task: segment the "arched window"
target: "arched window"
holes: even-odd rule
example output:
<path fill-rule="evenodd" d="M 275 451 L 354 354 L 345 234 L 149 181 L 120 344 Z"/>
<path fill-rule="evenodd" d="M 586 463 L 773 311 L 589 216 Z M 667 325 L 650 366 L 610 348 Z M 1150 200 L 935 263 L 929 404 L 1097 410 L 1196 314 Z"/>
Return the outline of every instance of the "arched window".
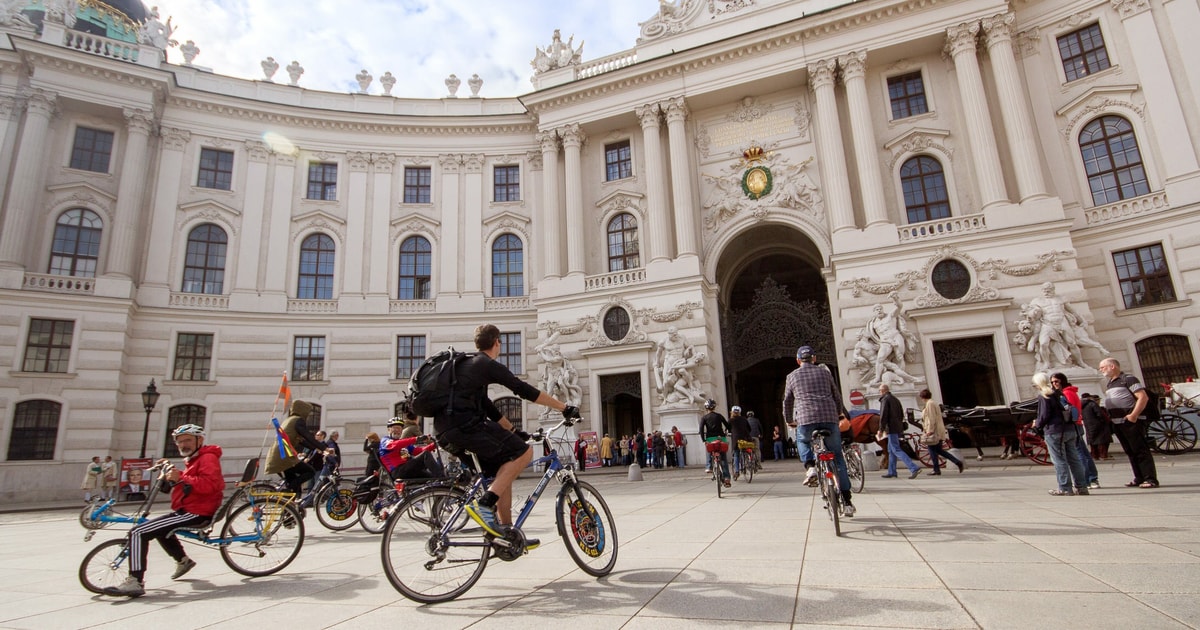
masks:
<path fill-rule="evenodd" d="M 1080 133 L 1079 144 L 1094 204 L 1098 206 L 1147 194 L 1150 190 L 1133 128 L 1127 120 L 1119 116 L 1107 115 L 1088 123 Z"/>
<path fill-rule="evenodd" d="M 8 461 L 27 460 L 51 460 L 54 456 L 61 410 L 61 404 L 47 400 L 31 400 L 16 404 L 7 455 Z"/>
<path fill-rule="evenodd" d="M 49 267 L 49 274 L 86 277 L 95 277 L 103 226 L 100 217 L 93 211 L 81 208 L 75 208 L 63 213 L 59 218 L 56 224 Z"/>
<path fill-rule="evenodd" d="M 613 218 L 607 225 L 609 272 L 633 269 L 640 267 L 637 223 L 635 217 L 627 213 L 622 213 Z"/>
<path fill-rule="evenodd" d="M 930 156 L 918 156 L 904 162 L 900 171 L 901 181 L 906 209 L 909 223 L 916 223 L 950 217 L 950 206 L 944 171 L 940 162 Z"/>
<path fill-rule="evenodd" d="M 223 229 L 213 224 L 204 224 L 195 228 L 189 232 L 182 288 L 182 292 L 221 295 L 223 291 L 223 278 L 226 260 L 227 236 Z"/>
<path fill-rule="evenodd" d="M 492 297 L 499 297 L 520 296 L 524 295 L 523 284 L 523 245 L 520 239 L 511 234 L 503 234 L 494 241 L 492 251 Z"/>
<path fill-rule="evenodd" d="M 498 410 L 512 423 L 516 430 L 523 430 L 522 404 L 520 398 L 508 396 L 496 399 L 494 402 Z"/>
<path fill-rule="evenodd" d="M 169 410 L 163 450 L 163 458 L 178 458 L 182 457 L 175 444 L 172 433 L 179 427 L 186 424 L 196 424 L 205 427 L 206 408 L 199 405 L 187 404 L 173 406 Z"/>
<path fill-rule="evenodd" d="M 335 256 L 335 246 L 331 237 L 317 233 L 305 238 L 301 246 L 299 275 L 297 293 L 297 299 L 318 299 L 327 300 L 333 298 L 333 287 Z"/>
<path fill-rule="evenodd" d="M 431 246 L 428 240 L 420 236 L 411 236 L 403 241 L 400 248 L 399 277 L 397 299 L 404 300 L 431 299 Z"/>
<path fill-rule="evenodd" d="M 1136 342 L 1135 348 L 1140 366 L 1143 383 L 1146 387 L 1162 394 L 1164 389 L 1159 384 L 1168 383 L 1184 382 L 1189 378 L 1197 377 L 1197 366 L 1190 347 L 1188 338 L 1183 335 L 1168 335 L 1150 337 Z"/>

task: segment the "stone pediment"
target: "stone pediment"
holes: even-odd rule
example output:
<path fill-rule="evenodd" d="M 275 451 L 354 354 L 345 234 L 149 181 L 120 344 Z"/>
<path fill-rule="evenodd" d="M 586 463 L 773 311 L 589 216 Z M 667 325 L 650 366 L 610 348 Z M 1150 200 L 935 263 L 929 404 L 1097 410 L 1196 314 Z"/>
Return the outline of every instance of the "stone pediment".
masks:
<path fill-rule="evenodd" d="M 342 219 L 322 210 L 313 210 L 294 217 L 293 221 L 294 229 L 292 235 L 294 239 L 300 233 L 312 229 L 328 231 L 336 235 L 340 241 L 345 242 L 345 223 Z"/>
<path fill-rule="evenodd" d="M 393 242 L 403 234 L 420 233 L 427 235 L 431 241 L 438 241 L 441 222 L 418 213 L 411 213 L 393 220 L 390 225 L 390 237 Z"/>
<path fill-rule="evenodd" d="M 506 211 L 488 218 L 483 221 L 485 240 L 490 241 L 497 233 L 506 231 L 519 233 L 523 235 L 526 242 L 528 242 L 530 237 L 529 232 L 529 219 L 516 213 Z"/>
<path fill-rule="evenodd" d="M 206 221 L 224 225 L 230 235 L 237 235 L 241 212 L 237 209 L 222 203 L 212 200 L 200 200 L 179 205 L 176 217 L 176 232 L 182 232 L 184 227 L 197 221 Z"/>
<path fill-rule="evenodd" d="M 599 210 L 596 219 L 601 224 L 605 223 L 614 212 L 623 211 L 630 211 L 640 220 L 645 219 L 643 209 L 645 197 L 642 193 L 624 190 L 616 190 L 606 195 L 596 202 L 596 206 Z"/>

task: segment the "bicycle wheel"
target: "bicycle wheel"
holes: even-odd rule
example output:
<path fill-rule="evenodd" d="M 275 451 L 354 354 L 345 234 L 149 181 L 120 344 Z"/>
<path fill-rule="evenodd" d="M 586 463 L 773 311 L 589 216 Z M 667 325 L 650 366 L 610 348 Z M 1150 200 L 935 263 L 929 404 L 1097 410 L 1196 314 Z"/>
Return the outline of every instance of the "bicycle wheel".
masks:
<path fill-rule="evenodd" d="M 373 534 L 379 534 L 383 532 L 387 524 L 388 515 L 394 506 L 402 500 L 401 495 L 392 488 L 381 488 L 379 495 L 371 504 L 360 503 L 358 507 L 359 524 L 366 531 Z"/>
<path fill-rule="evenodd" d="M 318 520 L 323 526 L 332 531 L 341 531 L 351 527 L 359 520 L 359 506 L 357 500 L 353 498 L 355 484 L 348 480 L 343 480 L 338 485 L 328 484 L 315 498 L 313 508 L 316 513 Z"/>
<path fill-rule="evenodd" d="M 242 505 L 247 504 L 249 500 L 247 495 L 253 492 L 273 492 L 277 491 L 277 484 L 265 481 L 257 481 L 247 486 L 237 488 L 228 501 L 228 513 L 232 513 L 236 509 Z"/>
<path fill-rule="evenodd" d="M 1147 427 L 1147 442 L 1152 450 L 1167 455 L 1176 455 L 1189 452 L 1195 448 L 1197 441 L 1197 428 L 1178 414 L 1163 412 L 1159 419 L 1150 421 Z"/>
<path fill-rule="evenodd" d="M 249 576 L 266 576 L 280 571 L 293 561 L 301 549 L 304 538 L 304 523 L 299 513 L 293 505 L 276 501 L 265 501 L 244 505 L 231 512 L 222 529 L 220 551 L 222 558 L 230 568 L 241 574 Z"/>
<path fill-rule="evenodd" d="M 743 454 L 743 463 L 745 469 L 742 474 L 747 483 L 752 483 L 754 474 L 756 467 L 756 461 L 752 451 L 748 451 Z"/>
<path fill-rule="evenodd" d="M 721 498 L 723 487 L 723 481 L 718 462 L 714 459 L 712 469 L 713 478 L 716 480 L 717 494 L 718 498 Z"/>
<path fill-rule="evenodd" d="M 115 539 L 102 543 L 89 552 L 82 561 L 78 573 L 79 579 L 84 588 L 93 593 L 104 594 L 106 588 L 112 588 L 121 584 L 128 575 L 125 564 L 128 559 L 128 555 L 126 543 L 127 539 Z"/>
<path fill-rule="evenodd" d="M 865 473 L 864 466 L 861 454 L 856 448 L 848 447 L 843 453 L 846 464 L 848 475 L 851 481 L 851 487 L 854 492 L 862 492 L 865 485 Z"/>
<path fill-rule="evenodd" d="M 574 561 L 585 573 L 600 578 L 610 573 L 615 565 L 618 549 L 618 536 L 611 512 L 601 495 L 589 483 L 577 481 L 573 484 L 564 484 L 560 490 L 556 503 L 556 520 L 558 529 Z"/>
<path fill-rule="evenodd" d="M 822 465 L 819 470 L 820 484 L 820 488 L 827 512 L 834 525 L 835 535 L 840 536 L 840 522 L 839 503 L 840 499 L 836 484 L 830 474 L 830 468 L 826 465 Z"/>
<path fill-rule="evenodd" d="M 386 522 L 381 544 L 381 559 L 386 576 L 394 588 L 409 599 L 423 603 L 437 603 L 451 600 L 465 593 L 479 580 L 491 554 L 491 540 L 484 530 L 468 519 L 462 507 L 465 497 L 461 491 L 441 486 L 432 486 L 415 492 L 396 506 L 395 512 Z M 460 520 L 443 535 L 443 524 L 457 513 Z"/>

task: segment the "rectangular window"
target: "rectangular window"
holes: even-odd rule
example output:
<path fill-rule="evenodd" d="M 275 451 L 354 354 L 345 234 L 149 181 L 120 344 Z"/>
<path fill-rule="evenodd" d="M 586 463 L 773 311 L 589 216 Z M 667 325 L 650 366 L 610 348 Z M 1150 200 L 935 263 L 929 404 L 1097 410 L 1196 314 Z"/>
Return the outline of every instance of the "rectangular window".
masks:
<path fill-rule="evenodd" d="M 632 164 L 630 142 L 627 140 L 611 144 L 605 146 L 606 181 L 612 181 L 632 177 Z"/>
<path fill-rule="evenodd" d="M 203 148 L 201 152 L 197 187 L 225 190 L 231 190 L 234 152 Z"/>
<path fill-rule="evenodd" d="M 179 333 L 177 340 L 173 373 L 173 379 L 183 381 L 209 381 L 213 344 L 213 335 L 200 333 Z"/>
<path fill-rule="evenodd" d="M 892 119 L 896 120 L 921 114 L 926 113 L 928 108 L 921 71 L 892 77 L 887 81 L 892 113 Z"/>
<path fill-rule="evenodd" d="M 74 320 L 31 319 L 22 369 L 26 372 L 59 373 L 67 373 L 73 337 Z"/>
<path fill-rule="evenodd" d="M 1126 309 L 1177 301 L 1161 243 L 1113 253 L 1113 259 Z"/>
<path fill-rule="evenodd" d="M 86 128 L 77 127 L 72 153 L 70 167 L 76 169 L 104 173 L 108 173 L 113 144 L 114 134 L 111 132 Z"/>
<path fill-rule="evenodd" d="M 501 333 L 500 338 L 501 346 L 501 350 L 497 360 L 508 368 L 514 374 L 522 374 L 521 359 L 521 333 Z"/>
<path fill-rule="evenodd" d="M 516 165 L 494 166 L 494 201 L 499 202 L 505 202 L 520 201 L 520 177 L 519 166 Z"/>
<path fill-rule="evenodd" d="M 396 366 L 396 379 L 409 379 L 425 360 L 426 346 L 426 336 L 398 336 L 397 341 Z"/>
<path fill-rule="evenodd" d="M 431 167 L 405 167 L 404 174 L 404 204 L 426 204 L 431 203 Z"/>
<path fill-rule="evenodd" d="M 294 341 L 292 377 L 296 381 L 318 381 L 325 380 L 324 370 L 325 346 L 326 341 L 324 336 L 297 336 Z"/>
<path fill-rule="evenodd" d="M 1093 24 L 1076 31 L 1058 37 L 1057 41 L 1066 79 L 1069 82 L 1111 67 L 1102 33 L 1098 24 Z"/>
<path fill-rule="evenodd" d="M 8 461 L 29 460 L 53 460 L 61 411 L 61 404 L 48 400 L 31 400 L 17 404 L 13 420 L 7 456 Z"/>
<path fill-rule="evenodd" d="M 336 201 L 337 175 L 337 163 L 309 163 L 307 199 L 315 200 Z"/>

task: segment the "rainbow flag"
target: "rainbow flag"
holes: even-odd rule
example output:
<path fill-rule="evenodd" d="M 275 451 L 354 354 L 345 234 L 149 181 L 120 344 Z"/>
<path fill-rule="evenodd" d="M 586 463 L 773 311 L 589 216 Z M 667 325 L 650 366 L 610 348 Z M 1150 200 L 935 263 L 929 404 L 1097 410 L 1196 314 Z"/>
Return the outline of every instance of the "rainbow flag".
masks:
<path fill-rule="evenodd" d="M 294 448 L 286 434 L 282 429 L 280 423 L 277 418 L 273 417 L 271 421 L 276 432 L 277 444 L 281 458 L 286 459 L 297 455 L 296 449 Z"/>

